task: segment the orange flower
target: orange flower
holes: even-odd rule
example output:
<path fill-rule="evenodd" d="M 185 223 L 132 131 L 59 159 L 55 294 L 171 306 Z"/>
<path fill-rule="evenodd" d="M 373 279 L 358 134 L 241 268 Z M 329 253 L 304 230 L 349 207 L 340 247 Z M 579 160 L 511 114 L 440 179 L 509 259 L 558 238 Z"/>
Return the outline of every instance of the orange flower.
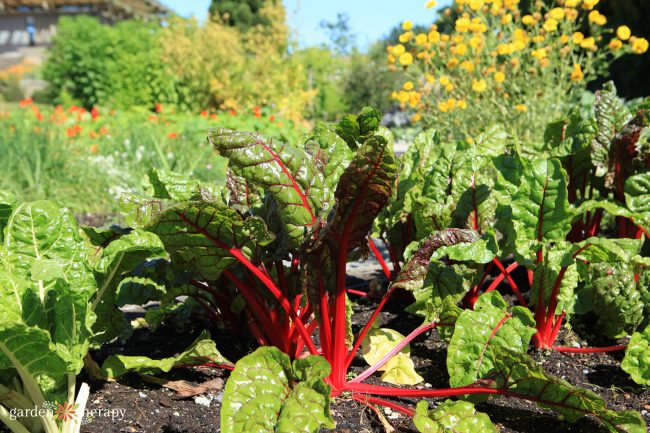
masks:
<path fill-rule="evenodd" d="M 30 97 L 23 99 L 19 102 L 19 106 L 22 108 L 26 107 L 33 104 L 33 99 Z"/>
<path fill-rule="evenodd" d="M 272 122 L 276 121 L 275 120 L 275 116 L 274 115 L 270 115 L 269 117 L 269 121 Z"/>
<path fill-rule="evenodd" d="M 93 107 L 91 111 L 91 116 L 93 120 L 96 120 L 99 116 L 99 111 L 97 107 Z"/>
<path fill-rule="evenodd" d="M 259 106 L 255 106 L 253 109 L 254 116 L 259 118 L 260 116 L 261 118 L 261 108 Z"/>
<path fill-rule="evenodd" d="M 39 122 L 43 120 L 43 117 L 38 106 L 34 105 L 32 105 L 32 111 L 36 118 Z"/>
<path fill-rule="evenodd" d="M 155 110 L 157 113 L 161 113 L 163 111 L 163 107 L 161 103 L 156 103 L 155 106 Z"/>
<path fill-rule="evenodd" d="M 90 146 L 90 153 L 92 154 L 96 154 L 98 151 L 98 145 L 95 143 Z"/>
<path fill-rule="evenodd" d="M 158 118 L 156 115 L 150 115 L 148 118 L 149 121 L 152 122 L 157 122 Z"/>
<path fill-rule="evenodd" d="M 93 131 L 89 131 L 89 137 L 94 139 L 95 138 L 96 138 L 100 135 L 97 132 Z"/>
<path fill-rule="evenodd" d="M 213 113 L 213 114 L 210 115 L 210 119 L 215 120 L 217 119 L 217 115 Z"/>
<path fill-rule="evenodd" d="M 108 128 L 106 126 L 102 126 L 99 130 L 99 134 L 103 136 L 108 134 Z"/>
<path fill-rule="evenodd" d="M 168 134 L 168 138 L 173 139 L 174 139 L 178 138 L 178 134 L 175 132 L 171 132 Z"/>
<path fill-rule="evenodd" d="M 200 116 L 203 117 L 208 117 L 208 112 L 207 110 L 203 110 L 202 112 L 201 110 Z"/>
<path fill-rule="evenodd" d="M 232 109 L 229 111 L 230 115 L 234 116 L 238 115 L 237 114 L 236 110 Z"/>

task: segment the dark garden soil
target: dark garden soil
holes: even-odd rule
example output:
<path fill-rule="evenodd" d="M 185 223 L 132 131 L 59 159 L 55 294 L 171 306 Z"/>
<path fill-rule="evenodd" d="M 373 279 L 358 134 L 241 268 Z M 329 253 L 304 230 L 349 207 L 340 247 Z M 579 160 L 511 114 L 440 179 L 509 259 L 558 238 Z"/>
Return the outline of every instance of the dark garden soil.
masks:
<path fill-rule="evenodd" d="M 223 384 L 218 380 L 214 381 L 217 385 L 212 391 L 190 398 L 180 399 L 175 392 L 136 375 L 128 375 L 118 382 L 93 381 L 85 372 L 79 380 L 91 384 L 91 394 L 87 409 L 124 409 L 124 418 L 97 417 L 85 421 L 81 433 L 219 433 L 220 402 L 223 395 Z M 531 354 L 547 371 L 568 381 L 572 384 L 592 390 L 605 399 L 611 409 L 619 411 L 632 409 L 640 412 L 650 424 L 650 391 L 633 383 L 620 368 L 622 353 L 577 355 L 546 351 L 532 350 Z M 91 354 L 99 364 L 110 354 L 143 355 L 159 358 L 176 354 L 185 349 L 205 327 L 210 329 L 219 349 L 225 356 L 234 361 L 253 350 L 256 345 L 245 335 L 233 336 L 216 329 L 199 315 L 191 320 L 166 324 L 154 330 L 138 328 L 128 341 L 109 344 Z M 493 398 L 487 403 L 478 405 L 478 410 L 487 413 L 503 432 L 536 433 L 596 433 L 605 431 L 594 419 L 584 418 L 574 425 L 564 422 L 558 415 L 527 402 L 503 397 Z M 373 411 L 361 404 L 339 396 L 333 401 L 332 410 L 337 427 L 327 432 L 371 433 L 391 431 L 402 432 L 417 432 L 410 418 L 387 409 L 380 409 L 382 419 Z M 419 336 L 411 345 L 411 354 L 418 372 L 426 379 L 418 388 L 448 388 L 448 378 L 445 362 L 445 345 L 435 331 Z M 228 371 L 213 368 L 197 367 L 176 370 L 158 377 L 173 381 L 182 380 L 198 384 L 214 379 L 227 379 Z M 381 317 L 382 324 L 406 334 L 421 323 L 420 319 L 403 313 L 403 305 L 393 303 Z M 364 324 L 374 308 L 374 300 L 356 299 L 354 322 L 355 332 Z M 569 345 L 577 343 L 587 344 L 568 331 L 562 331 L 559 343 Z M 352 372 L 360 373 L 366 366 L 360 356 L 353 363 Z M 416 400 L 402 399 L 403 404 L 414 405 Z M 380 383 L 376 377 L 369 379 L 369 383 Z M 134 310 L 128 314 L 137 317 L 138 311 Z M 429 404 L 434 405 L 437 401 L 432 399 Z"/>

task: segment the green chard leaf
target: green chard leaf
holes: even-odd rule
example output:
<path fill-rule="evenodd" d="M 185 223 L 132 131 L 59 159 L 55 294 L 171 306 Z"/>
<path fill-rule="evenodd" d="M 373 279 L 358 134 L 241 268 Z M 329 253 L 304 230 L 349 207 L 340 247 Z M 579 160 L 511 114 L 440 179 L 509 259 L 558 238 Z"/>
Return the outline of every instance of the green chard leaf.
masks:
<path fill-rule="evenodd" d="M 485 377 L 494 369 L 497 358 L 497 348 L 506 347 L 517 353 L 526 353 L 531 339 L 535 332 L 535 322 L 530 312 L 527 308 L 516 306 L 509 313 L 507 304 L 498 292 L 494 291 L 482 294 L 478 299 L 473 310 L 464 310 L 456 320 L 454 332 L 448 347 L 447 366 L 450 377 L 450 386 L 455 387 L 467 386 Z"/>
<path fill-rule="evenodd" d="M 628 373 L 635 382 L 642 385 L 650 386 L 650 324 L 641 332 L 636 332 L 632 335 L 625 353 L 625 356 L 621 364 L 621 368 Z"/>
<path fill-rule="evenodd" d="M 172 262 L 182 266 L 185 270 L 196 276 L 202 281 L 214 281 L 218 279 L 222 271 L 236 261 L 232 253 L 241 254 L 250 259 L 258 253 L 258 248 L 269 244 L 273 239 L 273 234 L 268 231 L 263 220 L 257 217 L 244 218 L 233 209 L 220 204 L 199 201 L 180 204 L 168 209 L 145 228 L 160 238 L 171 258 Z"/>
<path fill-rule="evenodd" d="M 0 190 L 0 242 L 2 242 L 4 236 L 3 232 L 9 218 L 16 204 L 16 200 L 15 196 L 10 191 Z"/>
<path fill-rule="evenodd" d="M 511 202 L 507 206 L 508 212 L 500 211 L 499 222 L 504 234 L 506 253 L 512 252 L 519 263 L 530 265 L 534 263 L 535 253 L 540 247 L 550 242 L 563 240 L 566 236 L 570 229 L 573 215 L 569 208 L 567 193 L 567 184 L 566 173 L 557 159 L 539 159 L 529 163 L 524 163 L 522 179 L 517 191 L 513 193 Z"/>
<path fill-rule="evenodd" d="M 203 331 L 195 341 L 184 351 L 176 356 L 157 360 L 142 356 L 111 355 L 104 362 L 102 366 L 102 372 L 106 378 L 118 378 L 130 372 L 134 372 L 142 374 L 156 374 L 169 372 L 173 368 L 193 366 L 207 364 L 232 364 L 224 357 L 218 351 L 214 342 L 207 331 Z"/>
<path fill-rule="evenodd" d="M 643 225 L 646 230 L 650 230 L 650 172 L 646 172 L 630 176 L 627 180 L 624 187 L 627 206 L 636 215 L 635 222 Z"/>
<path fill-rule="evenodd" d="M 430 411 L 428 401 L 420 401 L 417 405 L 415 414 L 413 420 L 416 427 L 420 433 L 497 433 L 499 430 L 491 421 L 488 415 L 476 411 L 472 403 L 464 401 L 458 401 L 446 400 Z"/>
<path fill-rule="evenodd" d="M 229 159 L 229 164 L 236 174 L 244 178 L 254 185 L 264 188 L 276 201 L 280 218 L 286 232 L 288 247 L 297 251 L 308 232 L 312 230 L 323 208 L 324 190 L 322 173 L 317 170 L 308 153 L 303 150 L 253 134 L 225 129 L 211 129 L 208 134 L 208 139 L 215 149 L 220 155 Z"/>
<path fill-rule="evenodd" d="M 140 230 L 134 230 L 129 233 L 115 239 L 106 245 L 95 270 L 96 281 L 99 285 L 99 290 L 93 300 L 92 306 L 98 318 L 93 327 L 96 334 L 95 342 L 107 342 L 118 336 L 128 328 L 128 324 L 117 306 L 117 291 L 125 273 L 129 273 L 137 265 L 146 260 L 165 256 L 166 252 L 160 239 L 153 233 Z"/>
<path fill-rule="evenodd" d="M 611 145 L 615 138 L 617 132 L 621 131 L 630 114 L 625 108 L 617 95 L 616 88 L 612 81 L 604 84 L 602 90 L 596 93 L 595 111 L 596 125 L 596 133 L 592 141 L 592 161 L 596 169 L 596 176 L 602 177 L 606 175 L 610 168 Z"/>
<path fill-rule="evenodd" d="M 559 412 L 570 422 L 574 422 L 586 415 L 591 415 L 599 421 L 611 433 L 646 433 L 646 426 L 640 414 L 634 411 L 615 411 L 607 409 L 605 401 L 592 391 L 573 386 L 566 381 L 549 374 L 525 353 L 520 353 L 504 346 L 495 346 L 493 354 L 494 358 L 494 369 L 485 375 L 484 380 L 493 381 L 492 386 L 505 392 L 510 396 L 531 399 L 541 406 Z"/>
<path fill-rule="evenodd" d="M 221 411 L 221 432 L 226 433 L 266 432 L 271 433 L 317 433 L 321 427 L 334 428 L 334 422 L 330 414 L 330 387 L 322 381 L 330 374 L 329 364 L 321 357 L 315 356 L 295 360 L 291 363 L 289 357 L 274 347 L 262 347 L 238 361 L 226 384 Z"/>

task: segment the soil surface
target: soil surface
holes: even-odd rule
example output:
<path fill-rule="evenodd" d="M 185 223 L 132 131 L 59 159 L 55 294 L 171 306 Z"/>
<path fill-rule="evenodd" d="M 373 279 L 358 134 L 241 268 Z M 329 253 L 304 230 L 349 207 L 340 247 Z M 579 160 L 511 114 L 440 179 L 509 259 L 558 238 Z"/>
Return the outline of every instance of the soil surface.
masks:
<path fill-rule="evenodd" d="M 114 418 L 99 416 L 84 421 L 81 433 L 219 433 L 220 402 L 223 396 L 223 386 L 218 386 L 211 391 L 194 397 L 182 399 L 177 397 L 176 392 L 153 383 L 137 375 L 128 375 L 118 382 L 93 381 L 85 372 L 79 379 L 90 384 L 91 392 L 87 410 L 121 409 L 123 414 Z M 568 381 L 572 384 L 592 390 L 605 399 L 609 408 L 619 411 L 632 409 L 640 412 L 650 424 L 650 391 L 635 384 L 619 367 L 623 353 L 577 355 L 532 349 L 531 354 L 547 371 Z M 233 336 L 214 328 L 210 322 L 199 315 L 188 321 L 167 323 L 156 329 L 137 329 L 127 342 L 114 342 L 90 353 L 99 364 L 110 354 L 143 355 L 157 358 L 179 354 L 206 328 L 210 329 L 220 351 L 230 360 L 235 361 L 255 348 L 255 343 L 245 335 Z M 587 417 L 574 424 L 563 421 L 558 415 L 521 400 L 497 397 L 477 406 L 478 410 L 487 413 L 504 433 L 597 433 L 606 431 L 597 421 Z M 383 420 L 371 409 L 352 400 L 341 397 L 333 400 L 332 409 L 336 429 L 323 431 L 345 433 L 374 433 L 390 431 L 386 423 L 398 432 L 417 432 L 410 418 L 387 409 L 380 409 Z M 426 381 L 417 388 L 448 388 L 445 344 L 434 330 L 420 336 L 411 343 L 411 355 L 418 372 Z M 418 318 L 402 312 L 410 300 L 397 297 L 397 302 L 388 305 L 381 317 L 381 324 L 407 334 L 422 321 Z M 227 379 L 228 371 L 214 368 L 200 367 L 175 370 L 159 377 L 169 380 L 185 380 L 195 385 L 214 379 Z M 351 296 L 355 302 L 354 331 L 358 331 L 366 322 L 376 304 L 374 300 Z M 349 284 L 356 284 L 369 279 L 382 280 L 376 268 L 358 267 L 353 270 L 357 278 L 351 278 Z M 561 331 L 559 344 L 587 344 L 568 331 Z M 352 364 L 352 372 L 359 373 L 365 368 L 365 363 L 359 355 Z M 415 400 L 401 399 L 400 403 L 411 406 L 415 404 Z M 367 383 L 380 383 L 377 377 L 371 377 Z M 135 310 L 128 314 L 133 317 L 142 314 Z M 429 406 L 434 406 L 439 400 L 432 399 Z"/>

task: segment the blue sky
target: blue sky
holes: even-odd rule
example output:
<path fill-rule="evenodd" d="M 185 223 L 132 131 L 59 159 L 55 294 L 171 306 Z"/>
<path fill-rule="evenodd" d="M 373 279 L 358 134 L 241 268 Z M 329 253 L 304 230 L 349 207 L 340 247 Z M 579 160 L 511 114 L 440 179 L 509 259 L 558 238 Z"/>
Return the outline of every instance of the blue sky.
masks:
<path fill-rule="evenodd" d="M 357 34 L 357 45 L 364 49 L 370 42 L 377 40 L 387 33 L 394 25 L 404 20 L 409 19 L 415 23 L 430 24 L 435 17 L 434 11 L 425 9 L 425 0 L 283 0 L 287 10 L 289 22 L 292 28 L 296 30 L 300 36 L 301 45 L 305 46 L 314 45 L 327 42 L 327 36 L 319 26 L 320 20 L 334 21 L 338 13 L 346 13 L 350 18 L 350 26 L 352 31 Z M 205 19 L 210 0 L 161 0 L 165 4 L 181 15 L 188 17 L 193 15 L 200 19 Z M 439 0 L 437 8 L 448 5 L 451 0 Z"/>

